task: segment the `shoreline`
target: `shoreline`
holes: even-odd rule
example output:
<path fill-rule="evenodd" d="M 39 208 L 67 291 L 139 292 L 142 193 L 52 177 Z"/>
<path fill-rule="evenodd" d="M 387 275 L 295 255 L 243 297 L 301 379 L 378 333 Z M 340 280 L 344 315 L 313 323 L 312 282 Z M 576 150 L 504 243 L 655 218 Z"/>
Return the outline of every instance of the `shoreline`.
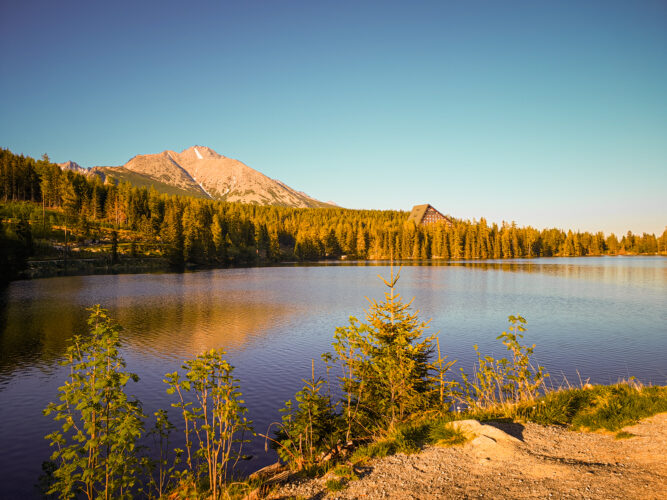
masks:
<path fill-rule="evenodd" d="M 271 490 L 266 497 L 273 500 L 292 498 L 372 499 L 391 498 L 401 499 L 472 498 L 555 498 L 659 499 L 667 486 L 667 462 L 664 450 L 667 445 L 667 413 L 659 413 L 622 429 L 634 435 L 629 439 L 615 439 L 610 433 L 572 431 L 565 427 L 530 423 L 487 421 L 481 427 L 465 444 L 446 447 L 429 445 L 413 454 L 401 453 L 373 460 L 353 468 L 356 479 L 347 481 L 340 490 L 332 491 L 328 485 L 340 478 L 332 471 L 319 478 L 309 479 L 292 476 L 285 482 Z"/>
<path fill-rule="evenodd" d="M 98 258 L 48 259 L 29 261 L 27 268 L 19 272 L 17 277 L 9 282 L 56 277 L 157 273 L 180 273 L 192 271 L 265 267 L 338 266 L 375 266 L 388 265 L 391 261 L 387 259 L 350 260 L 344 259 L 333 259 L 313 261 L 296 261 L 262 262 L 246 265 L 232 265 L 224 266 L 187 264 L 181 269 L 174 268 L 164 257 L 122 257 L 117 264 L 111 264 L 108 257 Z M 501 259 L 459 259 L 455 260 L 433 259 L 422 260 L 416 259 L 393 261 L 399 265 L 440 265 L 513 264 L 548 259 L 558 260 L 562 259 L 619 258 L 638 258 L 658 257 L 667 258 L 667 254 L 638 254 L 592 255 L 573 257 L 562 256 Z"/>

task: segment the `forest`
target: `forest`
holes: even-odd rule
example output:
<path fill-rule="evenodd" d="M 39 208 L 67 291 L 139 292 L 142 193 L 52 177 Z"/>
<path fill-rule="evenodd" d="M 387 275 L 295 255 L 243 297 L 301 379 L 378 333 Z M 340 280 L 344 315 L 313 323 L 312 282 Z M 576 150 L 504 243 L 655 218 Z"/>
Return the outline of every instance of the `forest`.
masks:
<path fill-rule="evenodd" d="M 667 228 L 658 238 L 653 234 L 634 235 L 630 231 L 620 237 L 610 234 L 519 227 L 514 223 L 490 224 L 483 218 L 476 220 L 451 219 L 453 223 L 419 226 L 407 221 L 409 212 L 396 210 L 356 210 L 340 208 L 297 208 L 233 203 L 163 194 L 152 188 L 134 187 L 127 183 L 103 183 L 100 178 L 63 170 L 45 155 L 38 160 L 0 148 L 0 270 L 5 278 L 16 276 L 30 261 L 100 259 L 112 266 L 120 260 L 143 258 L 159 259 L 170 267 L 249 265 L 286 261 L 314 261 L 328 259 L 374 260 L 379 259 L 495 259 L 632 254 L 667 254 Z"/>

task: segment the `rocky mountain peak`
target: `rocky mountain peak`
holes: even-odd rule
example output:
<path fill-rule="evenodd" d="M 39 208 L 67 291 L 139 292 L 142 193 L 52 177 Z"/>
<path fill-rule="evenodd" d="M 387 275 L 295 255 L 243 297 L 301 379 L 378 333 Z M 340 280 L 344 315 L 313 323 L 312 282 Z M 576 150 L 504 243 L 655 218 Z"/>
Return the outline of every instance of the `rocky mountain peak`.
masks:
<path fill-rule="evenodd" d="M 179 154 L 191 156 L 194 155 L 195 158 L 200 159 L 212 159 L 225 158 L 219 154 L 213 149 L 206 146 L 194 145 L 184 150 Z"/>
<path fill-rule="evenodd" d="M 331 206 L 331 204 L 321 202 L 276 180 L 272 179 L 237 160 L 219 154 L 211 148 L 206 146 L 194 145 L 180 152 L 169 150 L 154 154 L 141 154 L 133 157 L 125 165 L 116 167 L 98 167 L 90 172 L 110 182 L 127 182 L 139 186 L 152 186 L 159 191 L 172 194 L 196 196 L 211 199 L 263 205 L 277 205 L 297 207 L 314 207 Z"/>

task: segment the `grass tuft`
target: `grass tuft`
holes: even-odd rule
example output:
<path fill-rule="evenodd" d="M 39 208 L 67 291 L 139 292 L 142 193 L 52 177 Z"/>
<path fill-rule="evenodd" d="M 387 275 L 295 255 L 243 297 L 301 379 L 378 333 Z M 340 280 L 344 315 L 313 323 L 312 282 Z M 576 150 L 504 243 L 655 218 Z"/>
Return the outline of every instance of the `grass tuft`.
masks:
<path fill-rule="evenodd" d="M 511 417 L 544 425 L 570 425 L 573 430 L 586 430 L 590 431 L 603 430 L 614 432 L 652 415 L 667 411 L 667 387 L 654 386 L 643 387 L 627 382 L 607 386 L 598 385 L 579 389 L 560 390 L 548 393 L 537 400 L 520 404 L 509 412 Z"/>
<path fill-rule="evenodd" d="M 468 440 L 467 436 L 461 431 L 453 427 L 449 421 L 435 421 L 430 429 L 429 436 L 429 442 L 438 446 L 453 446 L 463 444 Z"/>
<path fill-rule="evenodd" d="M 357 480 L 358 477 L 352 465 L 340 464 L 333 469 L 333 473 L 340 478 L 349 481 Z"/>
<path fill-rule="evenodd" d="M 382 458 L 394 454 L 396 451 L 396 444 L 394 440 L 385 439 L 361 446 L 355 450 L 351 457 L 351 462 L 355 464 L 359 463 L 363 463 L 371 459 L 378 458 Z"/>
<path fill-rule="evenodd" d="M 617 433 L 616 432 L 615 439 L 619 440 L 623 439 L 627 439 L 637 436 L 634 434 L 629 432 L 623 431 L 621 431 Z"/>
<path fill-rule="evenodd" d="M 419 422 L 421 423 L 409 423 L 398 427 L 390 436 L 394 440 L 396 448 L 395 453 L 411 454 L 418 453 L 428 441 L 428 437 L 430 429 L 430 423 Z"/>
<path fill-rule="evenodd" d="M 594 393 L 590 407 L 577 413 L 572 420 L 572 427 L 576 429 L 617 431 L 625 426 L 637 423 L 641 419 L 658 413 L 667 411 L 667 387 L 654 387 L 636 388 L 626 384 L 618 384 L 613 386 L 596 386 L 588 392 Z"/>
<path fill-rule="evenodd" d="M 336 479 L 330 479 L 325 482 L 325 487 L 329 492 L 333 492 L 340 491 L 346 488 L 346 484 L 344 480 Z"/>

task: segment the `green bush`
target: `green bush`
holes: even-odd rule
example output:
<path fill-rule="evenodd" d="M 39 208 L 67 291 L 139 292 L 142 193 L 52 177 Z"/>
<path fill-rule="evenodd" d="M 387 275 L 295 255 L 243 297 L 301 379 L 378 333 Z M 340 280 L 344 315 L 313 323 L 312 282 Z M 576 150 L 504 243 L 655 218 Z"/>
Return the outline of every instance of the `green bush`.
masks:
<path fill-rule="evenodd" d="M 333 346 L 336 353 L 333 359 L 342 369 L 344 375 L 339 379 L 344 393 L 343 408 L 347 439 L 372 432 L 384 432 L 409 419 L 413 413 L 428 407 L 431 385 L 428 360 L 434 349 L 434 336 L 421 338 L 428 324 L 419 320 L 417 313 L 411 312 L 411 302 L 405 304 L 395 289 L 401 273 L 395 275 L 392 268 L 390 280 L 381 279 L 389 289 L 383 302 L 372 300 L 366 315 L 366 324 L 351 317 L 349 326 L 336 329 Z"/>
<path fill-rule="evenodd" d="M 280 410 L 283 414 L 282 421 L 272 443 L 281 459 L 288 463 L 294 468 L 299 469 L 310 468 L 316 465 L 324 455 L 333 451 L 339 439 L 341 425 L 340 420 L 329 397 L 322 393 L 324 382 L 321 378 L 314 378 L 314 360 L 311 364 L 311 380 L 303 379 L 304 387 L 295 394 L 296 406 L 290 400 L 286 402 L 285 407 Z"/>

